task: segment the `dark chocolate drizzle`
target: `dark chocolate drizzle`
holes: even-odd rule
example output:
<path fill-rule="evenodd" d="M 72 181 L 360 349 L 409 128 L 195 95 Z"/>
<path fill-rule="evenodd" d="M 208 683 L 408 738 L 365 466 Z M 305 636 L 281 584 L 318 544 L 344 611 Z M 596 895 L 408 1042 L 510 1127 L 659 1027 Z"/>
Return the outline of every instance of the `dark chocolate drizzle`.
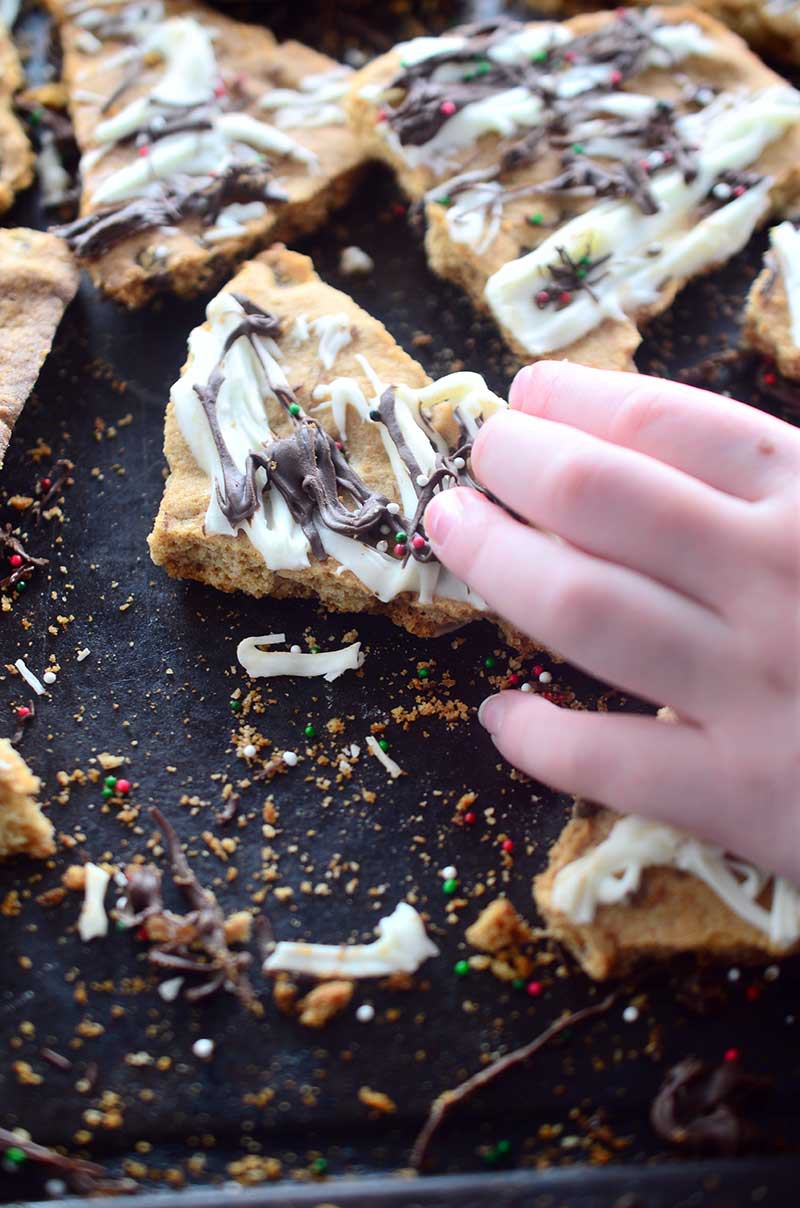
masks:
<path fill-rule="evenodd" d="M 453 453 L 442 454 L 436 447 L 429 418 L 419 414 L 436 454 L 433 470 L 425 477 L 404 437 L 395 412 L 395 388 L 385 388 L 372 419 L 384 424 L 411 478 L 418 501 L 412 518 L 406 518 L 386 496 L 370 488 L 348 461 L 339 443 L 319 424 L 305 415 L 294 392 L 272 381 L 257 345 L 257 337 L 279 338 L 281 321 L 242 295 L 233 295 L 246 314 L 225 341 L 222 353 L 206 384 L 193 386 L 205 414 L 220 461 L 223 482 L 215 484 L 218 507 L 234 529 L 251 519 L 261 505 L 262 496 L 274 488 L 285 501 L 294 521 L 300 526 L 316 559 L 323 562 L 327 556 L 320 533 L 321 527 L 383 551 L 395 543 L 404 564 L 411 557 L 423 563 L 434 559 L 423 524 L 424 511 L 436 492 L 458 483 L 480 489 L 467 468 L 473 440 L 456 408 L 454 417 L 461 431 L 459 446 Z M 248 456 L 243 472 L 239 470 L 230 453 L 218 422 L 217 403 L 224 376 L 224 359 L 238 339 L 247 339 L 266 372 L 270 389 L 282 405 L 294 431 L 273 441 Z M 396 534 L 405 534 L 399 544 Z M 481 421 L 472 422 L 476 431 Z"/>
<path fill-rule="evenodd" d="M 741 1113 L 742 1104 L 756 1091 L 766 1086 L 765 1081 L 746 1074 L 736 1061 L 726 1061 L 716 1067 L 710 1068 L 698 1058 L 690 1057 L 675 1065 L 667 1074 L 651 1108 L 651 1123 L 658 1136 L 667 1142 L 689 1150 L 728 1155 L 737 1154 L 756 1138 L 756 1129 Z"/>
<path fill-rule="evenodd" d="M 592 260 L 589 250 L 577 261 L 563 248 L 557 248 L 559 261 L 546 267 L 551 279 L 550 284 L 537 291 L 535 298 L 536 305 L 541 309 L 553 306 L 557 309 L 562 309 L 571 303 L 575 294 L 582 291 L 588 293 L 593 300 L 598 301 L 593 288 L 607 275 L 604 267 L 611 258 L 611 252 Z"/>
<path fill-rule="evenodd" d="M 215 224 L 223 208 L 230 204 L 260 201 L 279 204 L 288 201 L 287 196 L 272 185 L 270 165 L 263 161 L 256 163 L 234 164 L 212 182 L 199 189 L 180 181 L 163 186 L 158 196 L 136 199 L 86 215 L 68 224 L 51 228 L 54 233 L 64 238 L 77 255 L 85 259 L 95 259 L 130 237 L 150 229 L 177 224 L 188 218 L 200 218 L 207 227 Z"/>

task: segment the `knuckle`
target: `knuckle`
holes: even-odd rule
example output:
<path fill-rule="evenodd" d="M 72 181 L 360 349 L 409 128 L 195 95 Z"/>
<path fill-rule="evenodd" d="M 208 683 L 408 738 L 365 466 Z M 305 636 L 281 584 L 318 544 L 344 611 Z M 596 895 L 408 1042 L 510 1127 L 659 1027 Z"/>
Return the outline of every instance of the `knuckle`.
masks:
<path fill-rule="evenodd" d="M 602 473 L 593 459 L 588 453 L 573 453 L 555 464 L 549 476 L 548 491 L 557 514 L 570 516 L 584 509 L 599 486 Z"/>
<path fill-rule="evenodd" d="M 635 444 L 642 434 L 660 426 L 672 407 L 668 396 L 654 392 L 652 388 L 638 383 L 630 387 L 623 396 L 612 427 L 612 439 L 621 445 Z"/>
<path fill-rule="evenodd" d="M 551 600 L 551 608 L 564 642 L 570 644 L 596 627 L 606 611 L 608 602 L 606 592 L 587 572 L 572 572 L 554 590 Z"/>

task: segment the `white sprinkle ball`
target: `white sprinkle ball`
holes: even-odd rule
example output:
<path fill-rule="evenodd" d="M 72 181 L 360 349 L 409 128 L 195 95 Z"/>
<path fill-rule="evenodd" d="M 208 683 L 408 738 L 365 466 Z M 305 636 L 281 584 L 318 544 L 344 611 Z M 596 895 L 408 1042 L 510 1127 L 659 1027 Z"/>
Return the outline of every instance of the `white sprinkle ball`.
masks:
<path fill-rule="evenodd" d="M 464 458 L 460 456 L 453 458 L 453 466 L 458 470 L 464 469 L 466 465 L 466 462 Z"/>
<path fill-rule="evenodd" d="M 56 682 L 56 675 L 51 671 L 46 671 L 43 675 L 43 682 L 46 684 L 51 685 Z"/>
<path fill-rule="evenodd" d="M 242 753 L 244 757 L 250 759 L 256 756 L 257 752 L 257 749 L 255 745 L 251 743 L 246 745 L 243 749 Z"/>
<path fill-rule="evenodd" d="M 370 1004 L 364 1003 L 357 1008 L 356 1017 L 359 1022 L 366 1023 L 371 1022 L 375 1016 L 375 1008 Z"/>
<path fill-rule="evenodd" d="M 397 515 L 400 511 L 400 506 L 396 503 L 392 502 L 388 504 L 386 509 L 389 514 L 393 515 Z"/>
<path fill-rule="evenodd" d="M 296 644 L 291 646 L 290 651 L 291 654 L 298 654 L 302 653 L 301 647 Z"/>
<path fill-rule="evenodd" d="M 635 1022 L 639 1017 L 639 1011 L 637 1007 L 631 1004 L 625 1008 L 622 1014 L 623 1020 L 627 1023 Z"/>
<path fill-rule="evenodd" d="M 457 870 L 455 866 L 450 865 L 442 869 L 440 874 L 443 879 L 448 880 L 452 880 L 457 878 Z"/>
<path fill-rule="evenodd" d="M 193 1054 L 198 1058 L 202 1060 L 209 1060 L 213 1054 L 215 1046 L 214 1041 L 208 1038 L 201 1038 L 194 1042 L 192 1049 Z"/>
<path fill-rule="evenodd" d="M 733 967 L 728 970 L 727 977 L 729 982 L 736 982 L 740 979 L 741 975 L 740 971 L 737 967 Z"/>
<path fill-rule="evenodd" d="M 521 687 L 521 691 L 524 693 L 530 693 L 532 690 L 532 685 L 528 682 L 524 682 Z"/>
<path fill-rule="evenodd" d="M 794 1014 L 787 1014 L 785 1018 L 785 1023 L 788 1025 L 794 1025 L 796 1018 Z"/>
<path fill-rule="evenodd" d="M 780 975 L 780 967 L 774 964 L 767 967 L 764 971 L 764 979 L 771 982 L 777 980 Z"/>
<path fill-rule="evenodd" d="M 292 767 L 296 766 L 298 759 L 297 754 L 293 751 L 284 751 L 282 757 L 284 761 L 288 766 Z"/>
<path fill-rule="evenodd" d="M 382 540 L 377 543 L 377 547 L 376 547 L 379 552 L 387 552 L 388 548 L 388 543 L 384 540 Z"/>
<path fill-rule="evenodd" d="M 714 185 L 711 191 L 714 197 L 719 200 L 725 200 L 729 199 L 732 193 L 732 189 L 730 185 L 724 182 L 719 182 Z"/>
<path fill-rule="evenodd" d="M 67 1188 L 66 1183 L 60 1179 L 48 1179 L 45 1184 L 45 1191 L 50 1198 L 60 1198 L 65 1195 Z"/>
<path fill-rule="evenodd" d="M 423 473 L 419 473 L 416 477 L 415 481 L 418 486 L 423 487 L 428 484 L 428 477 Z"/>
<path fill-rule="evenodd" d="M 172 1002 L 176 1000 L 183 984 L 184 977 L 174 977 L 161 982 L 158 988 L 158 992 L 161 998 L 167 1002 Z"/>
<path fill-rule="evenodd" d="M 542 671 L 538 678 L 540 683 L 547 684 L 551 683 L 553 678 L 551 673 L 547 671 Z"/>

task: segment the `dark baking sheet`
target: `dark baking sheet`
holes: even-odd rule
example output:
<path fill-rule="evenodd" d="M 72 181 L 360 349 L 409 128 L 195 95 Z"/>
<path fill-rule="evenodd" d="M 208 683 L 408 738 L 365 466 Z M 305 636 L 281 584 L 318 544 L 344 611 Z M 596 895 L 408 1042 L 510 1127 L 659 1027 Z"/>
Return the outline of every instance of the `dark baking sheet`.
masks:
<path fill-rule="evenodd" d="M 21 656 L 40 674 L 52 652 L 63 668 L 19 748 L 54 793 L 56 771 L 90 767 L 98 752 L 122 753 L 142 815 L 138 832 L 122 826 L 91 785 L 74 788 L 69 804 L 50 806 L 60 832 L 81 838 L 52 865 L 17 863 L 0 868 L 0 902 L 16 889 L 23 912 L 4 921 L 0 969 L 0 1125 L 27 1128 L 39 1142 L 80 1150 L 79 1129 L 91 1130 L 90 1154 L 118 1175 L 137 1162 L 144 1189 L 164 1190 L 180 1179 L 219 1186 L 232 1180 L 231 1164 L 250 1154 L 278 1157 L 285 1177 L 313 1179 L 313 1186 L 261 1188 L 247 1202 L 396 1204 L 475 1203 L 649 1206 L 793 1202 L 799 1126 L 796 1089 L 800 1066 L 795 1018 L 800 966 L 788 960 L 775 981 L 755 970 L 729 982 L 726 970 L 699 972 L 689 964 L 654 971 L 624 988 L 606 1019 L 575 1033 L 460 1111 L 433 1148 L 430 1181 L 414 1184 L 374 1178 L 340 1186 L 327 1178 L 386 1175 L 402 1170 L 430 1100 L 496 1054 L 526 1042 L 564 1010 L 591 1002 L 599 992 L 566 960 L 540 968 L 544 991 L 536 1000 L 481 973 L 458 979 L 452 965 L 466 954 L 462 932 L 492 895 L 489 880 L 530 913 L 530 882 L 567 815 L 568 801 L 515 776 L 499 763 L 473 716 L 452 725 L 432 716 L 401 730 L 388 710 L 439 697 L 474 705 L 504 677 L 510 655 L 486 622 L 438 641 L 419 641 L 378 618 L 326 616 L 311 602 L 256 601 L 170 580 L 149 562 L 145 541 L 162 492 L 162 408 L 203 305 L 166 300 L 131 315 L 101 301 L 85 282 L 14 436 L 0 487 L 0 521 L 18 518 L 6 503 L 13 492 L 29 493 L 51 459 L 35 464 L 31 452 L 41 440 L 75 463 L 74 484 L 64 495 L 64 519 L 24 527 L 32 552 L 52 558 L 11 612 L 0 617 L 3 665 Z M 223 781 L 247 774 L 232 745 L 231 693 L 248 682 L 234 661 L 240 637 L 275 630 L 333 647 L 354 627 L 368 651 L 365 673 L 335 683 L 276 681 L 261 727 L 279 749 L 304 747 L 303 726 L 313 720 L 329 753 L 364 738 L 373 722 L 387 721 L 392 754 L 410 774 L 391 783 L 375 760 L 363 757 L 351 784 L 376 791 L 373 805 L 334 791 L 332 803 L 306 775 L 320 772 L 310 760 L 268 785 L 279 808 L 280 883 L 295 887 L 293 903 L 266 902 L 277 936 L 331 941 L 369 934 L 376 920 L 413 890 L 442 951 L 409 994 L 360 985 L 353 1004 L 374 1003 L 375 1022 L 357 1024 L 352 1009 L 317 1034 L 278 1014 L 256 973 L 267 1014 L 256 1020 L 225 994 L 199 1008 L 161 1002 L 140 947 L 129 933 L 84 946 L 73 932 L 80 897 L 48 910 L 34 900 L 81 857 L 125 859 L 146 848 L 149 803 L 162 807 L 184 838 L 194 866 L 228 909 L 247 904 L 261 865 L 260 785 L 241 790 L 241 812 L 254 817 L 241 832 L 235 883 L 199 838 L 200 832 L 227 833 L 216 821 Z M 349 291 L 437 376 L 461 360 L 504 392 L 512 369 L 489 322 L 478 322 L 459 291 L 431 277 L 389 174 L 375 168 L 354 202 L 321 234 L 303 243 L 323 277 Z M 733 1046 L 747 1069 L 771 1080 L 752 1113 L 761 1131 L 752 1157 L 678 1162 L 651 1131 L 647 1110 L 668 1066 L 692 1052 L 716 1063 Z M 674 374 L 735 341 L 736 317 L 764 245 L 761 235 L 730 267 L 684 292 L 671 315 L 653 325 L 638 360 L 643 370 Z M 555 689 L 615 707 L 636 707 L 565 668 L 552 665 Z M 1 1180 L 4 1201 L 42 1197 L 46 1175 L 29 1164 Z M 340 279 L 338 253 L 348 242 L 363 246 L 377 262 L 371 277 Z M 439 868 L 456 864 L 468 904 L 448 926 Z M 758 366 L 734 380 L 736 396 L 792 418 L 789 406 L 757 391 Z M 121 1097 L 123 1126 L 110 1131 L 85 1120 L 110 1092 Z M 453 803 L 466 790 L 477 791 L 478 822 L 470 831 L 452 826 Z M 397 1113 L 373 1120 L 356 1095 L 362 1085 L 390 1094 Z M 9 733 L 14 707 L 30 698 L 0 667 L 0 700 Z M 334 857 L 349 865 L 325 897 L 302 893 L 301 882 L 319 884 Z M 192 1056 L 191 1045 L 201 1035 L 216 1038 L 216 1056 L 206 1065 Z M 131 1065 L 125 1057 L 142 1051 L 172 1060 L 169 1070 Z M 7 220 L 45 225 L 32 195 Z M 75 1068 L 62 1073 L 41 1060 L 44 1045 L 70 1056 Z M 11 1064 L 26 1061 L 43 1082 L 21 1086 Z M 510 1153 L 488 1171 L 487 1152 L 501 1138 L 511 1142 Z M 501 832 L 515 839 L 513 864 L 497 848 Z M 323 727 L 332 716 L 344 719 L 345 732 L 333 740 Z M 420 660 L 432 667 L 428 685 L 411 684 Z M 87 1018 L 105 1028 L 95 1039 L 78 1035 Z M 625 1024 L 621 1011 L 635 998 L 641 1017 Z M 245 1101 L 267 1088 L 275 1092 L 267 1107 Z M 203 800 L 196 817 L 179 800 L 186 794 Z M 90 1092 L 76 1088 L 88 1071 L 96 1071 Z M 184 1202 L 204 1205 L 209 1195 L 197 1189 Z M 188 1173 L 195 1156 L 203 1156 L 203 1175 Z"/>

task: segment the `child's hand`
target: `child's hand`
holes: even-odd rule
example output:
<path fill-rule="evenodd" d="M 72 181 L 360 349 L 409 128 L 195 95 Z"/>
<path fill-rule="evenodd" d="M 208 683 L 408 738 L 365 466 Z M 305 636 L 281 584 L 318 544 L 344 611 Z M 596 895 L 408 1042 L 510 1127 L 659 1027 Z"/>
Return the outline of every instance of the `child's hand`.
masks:
<path fill-rule="evenodd" d="M 471 463 L 478 480 L 517 515 L 562 539 L 562 543 L 517 521 L 473 490 L 455 489 L 439 494 L 427 508 L 425 524 L 436 555 L 514 625 L 590 673 L 658 704 L 671 704 L 682 720 L 671 726 L 648 717 L 562 710 L 535 694 L 506 691 L 484 701 L 479 717 L 504 757 L 544 783 L 628 812 L 651 815 L 689 830 L 800 883 L 800 431 L 758 411 L 700 390 L 648 377 L 596 371 L 562 362 L 544 362 L 522 370 L 511 389 L 512 410 L 490 419 L 475 442 Z"/>

